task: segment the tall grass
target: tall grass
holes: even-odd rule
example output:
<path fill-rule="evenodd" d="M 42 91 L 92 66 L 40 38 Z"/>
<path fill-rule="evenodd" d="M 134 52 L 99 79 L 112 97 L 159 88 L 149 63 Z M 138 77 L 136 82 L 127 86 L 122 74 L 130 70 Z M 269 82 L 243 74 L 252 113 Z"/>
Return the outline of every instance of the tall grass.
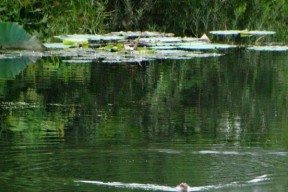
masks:
<path fill-rule="evenodd" d="M 288 0 L 279 0 L 275 1 L 267 0 L 246 0 L 242 1 L 236 0 L 183 0 L 179 1 L 167 0 L 72 0 L 48 0 L 44 1 L 32 0 L 2 0 L 0 3 L 0 19 L 7 21 L 15 21 L 23 24 L 26 29 L 33 33 L 39 32 L 42 37 L 52 36 L 56 34 L 71 33 L 99 33 L 120 30 L 154 30 L 170 32 L 180 35 L 199 36 L 212 30 L 236 29 L 261 30 L 273 30 L 277 32 L 277 39 L 288 41 L 287 33 L 288 31 Z"/>
<path fill-rule="evenodd" d="M 0 3 L 0 17 L 2 21 L 11 21 L 21 23 L 29 31 L 33 33 L 39 32 L 38 36 L 46 37 L 57 34 L 70 33 L 99 33 L 104 32 L 107 27 L 106 26 L 105 20 L 109 14 L 105 9 L 108 1 L 104 0 L 72 0 L 68 1 L 56 0 L 47 0 L 43 1 L 31 0 L 2 0 Z"/>

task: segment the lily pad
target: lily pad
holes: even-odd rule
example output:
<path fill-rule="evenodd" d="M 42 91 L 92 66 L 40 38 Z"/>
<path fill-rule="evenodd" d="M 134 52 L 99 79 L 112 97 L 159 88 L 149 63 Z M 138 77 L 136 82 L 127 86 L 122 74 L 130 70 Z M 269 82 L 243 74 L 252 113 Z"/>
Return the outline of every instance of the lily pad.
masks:
<path fill-rule="evenodd" d="M 143 32 L 139 31 L 122 31 L 118 32 L 112 32 L 109 34 L 113 35 L 122 36 L 129 39 L 134 39 L 140 36 L 143 38 L 146 37 L 172 37 L 175 35 L 172 33 L 164 33 L 160 32 L 146 31 Z"/>
<path fill-rule="evenodd" d="M 276 32 L 272 31 L 250 31 L 246 32 L 242 32 L 241 34 L 247 34 L 255 36 L 259 36 L 272 35 L 276 34 Z"/>
<path fill-rule="evenodd" d="M 219 31 L 210 31 L 211 34 L 216 35 L 222 35 L 226 36 L 231 35 L 252 35 L 257 36 L 272 35 L 276 33 L 277 32 L 271 31 L 256 31 L 240 30 L 221 30 Z"/>
<path fill-rule="evenodd" d="M 197 38 L 189 38 L 173 37 L 160 37 L 162 38 L 156 37 L 152 37 L 150 38 L 142 38 L 140 39 L 140 43 L 144 43 L 148 44 L 153 43 L 172 43 L 189 42 L 194 42 L 200 40 Z"/>
<path fill-rule="evenodd" d="M 179 46 L 179 49 L 190 50 L 206 50 L 221 49 L 225 49 L 234 48 L 238 47 L 236 45 L 220 44 L 193 44 L 189 45 Z"/>
<path fill-rule="evenodd" d="M 220 31 L 210 31 L 211 34 L 216 35 L 239 35 L 241 32 L 241 30 L 222 30 L 224 31 L 218 30 Z"/>
<path fill-rule="evenodd" d="M 71 37 L 63 39 L 63 44 L 66 45 L 78 45 L 76 44 L 88 45 L 88 39 L 74 38 Z"/>
<path fill-rule="evenodd" d="M 44 46 L 49 49 L 62 49 L 74 47 L 71 45 L 65 45 L 62 43 L 44 43 Z"/>
<path fill-rule="evenodd" d="M 211 53 L 205 53 L 193 51 L 175 50 L 152 50 L 148 49 L 140 50 L 129 52 L 119 51 L 121 52 L 109 52 L 97 49 L 98 50 L 88 49 L 80 49 L 74 48 L 76 49 L 70 49 L 55 51 L 49 51 L 50 56 L 56 56 L 64 59 L 63 62 L 70 63 L 91 63 L 95 62 L 110 63 L 116 63 L 137 64 L 154 60 L 171 59 L 190 59 L 198 57 L 214 57 L 221 56 L 221 54 Z"/>
<path fill-rule="evenodd" d="M 250 50 L 259 51 L 288 51 L 288 46 L 252 46 L 247 48 Z"/>
<path fill-rule="evenodd" d="M 90 42 L 105 41 L 119 41 L 124 39 L 124 37 L 112 35 L 101 35 L 81 34 L 76 34 L 72 35 L 67 35 L 55 36 L 55 38 L 62 40 L 62 41 L 66 39 L 72 39 L 77 40 L 77 39 L 82 41 L 85 40 Z"/>

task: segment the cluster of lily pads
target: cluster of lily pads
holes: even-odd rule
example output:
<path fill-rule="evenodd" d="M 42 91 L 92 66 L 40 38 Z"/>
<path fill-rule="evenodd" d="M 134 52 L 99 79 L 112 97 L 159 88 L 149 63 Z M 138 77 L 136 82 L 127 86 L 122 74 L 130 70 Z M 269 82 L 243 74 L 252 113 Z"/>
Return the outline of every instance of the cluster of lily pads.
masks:
<path fill-rule="evenodd" d="M 113 32 L 106 34 L 80 34 L 55 36 L 52 43 L 46 43 L 42 44 L 37 38 L 28 34 L 22 27 L 15 23 L 7 22 L 0 22 L 0 48 L 17 49 L 21 49 L 21 51 L 8 51 L 4 54 L 0 54 L 0 58 L 6 58 L 22 56 L 35 57 L 45 57 L 56 56 L 62 58 L 64 62 L 73 62 L 77 63 L 84 62 L 96 62 L 100 61 L 104 63 L 138 63 L 160 59 L 189 59 L 197 57 L 216 57 L 224 54 L 224 52 L 219 50 L 235 48 L 243 46 L 235 43 L 229 44 L 212 43 L 205 34 L 201 38 L 185 37 L 176 37 L 171 33 L 152 32 L 148 31 L 140 32 L 141 31 Z M 276 33 L 272 31 L 259 31 L 237 30 L 227 30 L 223 31 L 210 31 L 211 36 L 238 37 L 248 37 L 255 36 L 259 39 L 267 35 L 272 35 Z M 262 51 L 288 51 L 288 46 L 277 46 L 253 44 L 253 45 L 246 44 L 244 47 L 249 50 Z"/>
<path fill-rule="evenodd" d="M 187 37 L 176 37 L 171 33 L 165 33 L 145 31 L 146 32 L 135 31 L 137 32 L 113 32 L 101 35 L 94 35 L 82 34 L 55 36 L 59 43 L 48 43 L 44 44 L 48 49 L 52 55 L 63 56 L 70 59 L 63 60 L 66 62 L 92 62 L 96 60 L 102 61 L 104 63 L 139 63 L 152 60 L 161 59 L 189 59 L 197 57 L 213 57 L 222 55 L 224 53 L 217 50 L 236 48 L 240 45 L 232 44 L 228 44 L 212 43 L 206 35 L 202 36 L 201 38 Z M 217 36 L 235 36 L 244 37 L 257 36 L 261 38 L 267 35 L 274 35 L 276 32 L 270 31 L 225 30 L 227 31 L 211 31 L 210 34 Z M 263 51 L 288 51 L 288 46 L 255 45 L 244 45 L 248 50 Z"/>
<path fill-rule="evenodd" d="M 235 45 L 212 44 L 206 39 L 186 37 L 174 37 L 172 33 L 147 32 L 114 32 L 102 35 L 90 35 L 86 34 L 78 35 L 70 35 L 54 36 L 58 43 L 45 43 L 44 46 L 47 47 L 51 55 L 68 58 L 63 62 L 92 62 L 96 60 L 106 63 L 138 63 L 160 59 L 189 59 L 197 57 L 212 57 L 218 56 L 222 55 L 214 51 L 210 52 L 204 52 L 200 50 L 212 50 L 236 47 Z"/>

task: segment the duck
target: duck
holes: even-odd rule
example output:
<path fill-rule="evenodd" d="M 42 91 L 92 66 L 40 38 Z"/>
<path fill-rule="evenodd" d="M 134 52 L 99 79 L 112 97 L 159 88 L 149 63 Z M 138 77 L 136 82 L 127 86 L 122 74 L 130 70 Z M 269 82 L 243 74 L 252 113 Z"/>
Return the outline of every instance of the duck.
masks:
<path fill-rule="evenodd" d="M 180 183 L 178 186 L 177 184 L 177 188 L 176 186 L 177 190 L 179 190 L 179 192 L 188 192 L 190 188 L 190 187 L 187 183 L 184 182 Z"/>

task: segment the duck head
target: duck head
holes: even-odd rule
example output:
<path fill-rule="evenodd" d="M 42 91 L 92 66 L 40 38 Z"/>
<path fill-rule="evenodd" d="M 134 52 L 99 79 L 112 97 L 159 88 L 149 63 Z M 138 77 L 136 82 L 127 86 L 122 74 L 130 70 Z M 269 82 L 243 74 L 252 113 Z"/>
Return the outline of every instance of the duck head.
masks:
<path fill-rule="evenodd" d="M 178 191 L 179 189 L 179 192 L 188 192 L 190 187 L 188 184 L 183 182 L 184 183 L 181 183 L 176 187 Z"/>

